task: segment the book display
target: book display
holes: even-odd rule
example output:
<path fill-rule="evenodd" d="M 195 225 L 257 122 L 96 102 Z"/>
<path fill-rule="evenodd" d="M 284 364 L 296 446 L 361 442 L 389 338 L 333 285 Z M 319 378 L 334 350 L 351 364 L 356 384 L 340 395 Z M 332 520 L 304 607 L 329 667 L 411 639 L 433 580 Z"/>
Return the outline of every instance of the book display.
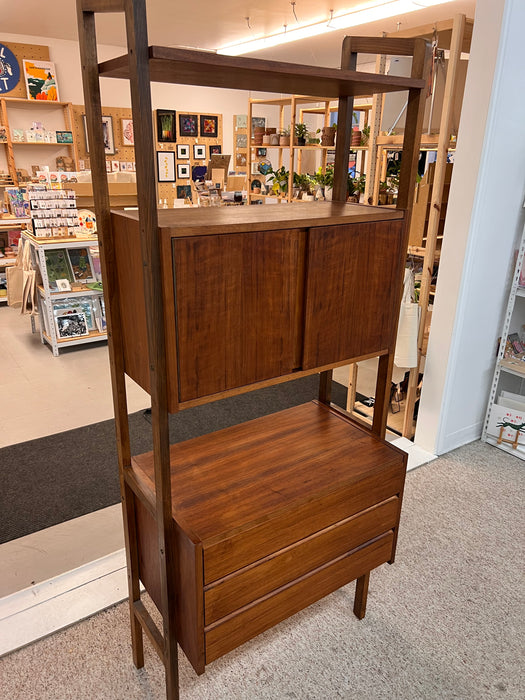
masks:
<path fill-rule="evenodd" d="M 147 45 L 145 2 L 78 2 L 80 42 L 97 220 L 102 241 L 102 273 L 105 289 L 127 556 L 133 656 L 136 667 L 144 665 L 143 632 L 165 664 L 167 698 L 178 699 L 178 643 L 198 674 L 207 664 L 350 581 L 357 580 L 353 611 L 360 620 L 365 614 L 370 570 L 394 560 L 407 456 L 384 440 L 387 409 L 411 205 L 430 56 L 428 41 L 345 38 L 341 69 L 329 69 Z M 290 94 L 312 94 L 339 100 L 333 202 L 271 207 L 260 206 L 157 210 L 150 80 Z M 405 144 L 397 210 L 345 203 L 354 95 L 409 90 Z M 179 444 L 169 446 L 168 415 L 198 404 L 312 374 L 320 374 L 319 400 Z M 134 123 L 145 126 L 135 136 L 138 212 L 110 212 L 102 133 L 99 76 L 129 79 Z M 362 426 L 330 403 L 331 369 L 358 359 L 380 356 L 372 430 Z M 152 395 L 153 452 L 131 457 L 125 385 L 126 373 Z M 95 12 L 125 11 L 131 45 L 124 56 L 97 65 Z M 357 52 L 413 55 L 410 79 L 356 72 Z M 162 615 L 159 629 L 141 598 L 141 581 Z"/>
<path fill-rule="evenodd" d="M 498 354 L 482 437 L 485 441 L 520 458 L 525 460 L 525 264 L 525 228 L 524 228 L 515 266 L 513 280 L 509 297 L 499 344 Z"/>

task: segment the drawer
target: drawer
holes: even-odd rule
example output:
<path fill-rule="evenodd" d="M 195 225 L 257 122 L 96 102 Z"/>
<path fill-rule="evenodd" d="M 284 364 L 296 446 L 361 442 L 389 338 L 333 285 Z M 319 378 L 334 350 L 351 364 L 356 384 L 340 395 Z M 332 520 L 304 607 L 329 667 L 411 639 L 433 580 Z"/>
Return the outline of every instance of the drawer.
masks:
<path fill-rule="evenodd" d="M 337 491 L 313 498 L 295 508 L 278 513 L 253 527 L 232 533 L 216 542 L 204 544 L 204 562 L 205 584 L 209 584 L 260 560 L 345 519 L 386 500 L 402 492 L 404 482 L 405 468 L 401 458 L 398 463 L 386 466 L 381 472 L 341 487 Z"/>
<path fill-rule="evenodd" d="M 390 531 L 367 544 L 348 552 L 293 582 L 241 609 L 235 614 L 205 627 L 205 644 L 206 662 L 207 664 L 318 600 L 389 560 L 394 542 L 394 534 Z"/>
<path fill-rule="evenodd" d="M 236 610 L 298 578 L 395 527 L 399 517 L 399 497 L 393 497 L 384 502 L 328 527 L 296 543 L 206 587 L 205 588 L 205 624 L 210 624 L 230 614 Z"/>

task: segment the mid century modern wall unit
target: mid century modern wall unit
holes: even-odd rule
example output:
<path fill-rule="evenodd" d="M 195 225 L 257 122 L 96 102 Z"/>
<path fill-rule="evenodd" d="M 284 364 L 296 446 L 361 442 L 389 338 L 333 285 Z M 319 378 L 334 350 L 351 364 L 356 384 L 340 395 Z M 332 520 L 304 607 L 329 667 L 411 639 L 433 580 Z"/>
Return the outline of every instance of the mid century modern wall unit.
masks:
<path fill-rule="evenodd" d="M 354 613 L 364 617 L 370 570 L 394 559 L 407 456 L 384 441 L 385 426 L 411 201 L 413 193 L 430 52 L 425 40 L 345 38 L 340 69 L 330 69 L 153 46 L 147 47 L 145 0 L 78 0 L 79 34 L 104 282 L 128 567 L 133 656 L 136 667 L 142 667 L 144 631 L 165 665 L 167 698 L 178 698 L 177 641 L 198 673 L 205 671 L 205 665 L 334 590 L 357 578 Z M 320 94 L 340 100 L 333 203 L 157 211 L 149 80 L 290 94 Z M 345 204 L 353 96 L 407 89 L 409 100 L 402 171 L 397 210 Z M 317 372 L 320 376 L 319 400 L 169 447 L 168 413 Z M 136 145 L 138 213 L 110 212 L 102 138 L 100 76 L 130 79 L 134 124 L 141 124 Z M 330 403 L 331 369 L 370 356 L 380 356 L 373 428 L 364 428 Z M 152 394 L 153 452 L 131 457 L 125 386 L 126 373 Z M 128 40 L 128 54 L 97 65 L 95 13 L 125 11 Z M 358 52 L 413 55 L 412 76 L 403 78 L 355 72 Z M 162 631 L 156 626 L 140 595 L 140 580 L 162 614 Z"/>

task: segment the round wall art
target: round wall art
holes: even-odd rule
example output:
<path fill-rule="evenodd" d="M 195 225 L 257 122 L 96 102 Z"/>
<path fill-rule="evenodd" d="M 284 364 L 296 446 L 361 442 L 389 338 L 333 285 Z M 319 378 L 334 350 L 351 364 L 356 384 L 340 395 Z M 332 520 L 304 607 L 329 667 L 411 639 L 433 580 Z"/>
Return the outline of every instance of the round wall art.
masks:
<path fill-rule="evenodd" d="M 13 90 L 19 82 L 20 78 L 20 70 L 18 62 L 12 51 L 6 46 L 0 43 L 0 94 Z"/>

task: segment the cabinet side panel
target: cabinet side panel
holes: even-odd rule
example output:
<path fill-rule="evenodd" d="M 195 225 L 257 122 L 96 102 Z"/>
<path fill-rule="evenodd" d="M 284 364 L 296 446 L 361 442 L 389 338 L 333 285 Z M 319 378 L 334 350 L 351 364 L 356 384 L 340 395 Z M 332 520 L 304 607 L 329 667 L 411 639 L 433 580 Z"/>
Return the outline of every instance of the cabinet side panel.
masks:
<path fill-rule="evenodd" d="M 119 300 L 121 312 L 125 370 L 128 375 L 149 393 L 150 389 L 150 377 L 148 367 L 148 351 L 145 306 L 143 288 L 142 258 L 138 222 L 118 216 L 112 214 L 112 219 L 117 267 Z"/>
<path fill-rule="evenodd" d="M 400 269 L 404 262 L 404 221 L 365 223 L 314 228 L 310 230 L 307 252 L 307 274 L 305 308 L 305 334 L 303 368 L 307 369 L 390 349 L 394 347 L 398 313 Z"/>
<path fill-rule="evenodd" d="M 174 239 L 173 246 L 177 316 L 177 352 L 179 360 L 179 382 L 180 400 L 185 401 L 290 373 L 296 368 L 297 339 L 300 334 L 300 320 L 298 287 L 301 287 L 303 230 L 285 230 L 202 236 Z"/>
<path fill-rule="evenodd" d="M 204 672 L 204 630 L 202 548 L 200 544 L 194 544 L 186 534 L 174 523 L 178 555 L 177 570 L 177 640 L 198 675 Z M 158 609 L 161 611 L 160 570 L 155 522 L 147 510 L 137 499 L 137 525 L 139 556 L 139 577 Z"/>

